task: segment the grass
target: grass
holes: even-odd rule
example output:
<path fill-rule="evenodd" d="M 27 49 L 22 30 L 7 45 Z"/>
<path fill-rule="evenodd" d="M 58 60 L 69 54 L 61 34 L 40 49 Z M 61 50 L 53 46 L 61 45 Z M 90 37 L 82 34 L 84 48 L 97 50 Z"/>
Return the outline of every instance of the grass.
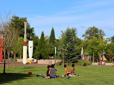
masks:
<path fill-rule="evenodd" d="M 10 67 L 8 72 L 7 70 L 5 75 L 2 74 L 3 70 L 3 67 L 0 67 L 0 85 L 114 85 L 114 67 L 108 66 L 82 66 L 84 67 L 80 66 L 75 66 L 76 74 L 80 75 L 79 76 L 71 77 L 70 79 L 66 79 L 65 77 L 61 79 L 62 78 L 56 79 L 45 79 L 41 77 L 36 77 L 37 74 L 44 74 L 44 75 L 46 74 L 46 70 L 47 70 L 46 66 L 42 66 L 44 67 L 16 67 L 14 70 L 13 67 Z M 55 67 L 57 70 L 56 74 L 60 76 L 64 74 L 65 72 L 63 67 L 61 66 L 57 66 Z M 32 72 L 32 75 L 28 75 L 29 70 L 30 71 Z M 72 69 L 70 68 L 72 67 L 68 66 L 69 69 Z"/>

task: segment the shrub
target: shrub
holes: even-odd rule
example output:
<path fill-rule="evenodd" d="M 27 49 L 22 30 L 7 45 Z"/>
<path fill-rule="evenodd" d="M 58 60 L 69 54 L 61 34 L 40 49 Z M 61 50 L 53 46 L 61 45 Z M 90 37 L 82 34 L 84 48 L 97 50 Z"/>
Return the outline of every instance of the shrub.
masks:
<path fill-rule="evenodd" d="M 106 60 L 103 61 L 106 63 L 112 63 L 112 61 Z"/>
<path fill-rule="evenodd" d="M 62 65 L 62 60 L 61 62 L 57 62 L 56 65 Z"/>
<path fill-rule="evenodd" d="M 90 61 L 83 60 L 83 64 L 84 66 L 91 65 L 92 65 L 92 62 Z M 79 60 L 79 64 L 80 62 L 82 66 L 82 60 Z"/>
<path fill-rule="evenodd" d="M 90 64 L 86 62 L 82 65 L 84 66 L 88 66 Z"/>

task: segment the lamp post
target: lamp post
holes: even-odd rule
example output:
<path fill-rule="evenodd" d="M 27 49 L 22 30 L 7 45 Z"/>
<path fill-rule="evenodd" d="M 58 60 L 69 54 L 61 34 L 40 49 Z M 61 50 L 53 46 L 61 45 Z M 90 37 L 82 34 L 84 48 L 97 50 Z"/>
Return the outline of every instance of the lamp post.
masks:
<path fill-rule="evenodd" d="M 55 48 L 55 67 L 56 65 L 56 46 Z"/>
<path fill-rule="evenodd" d="M 83 67 L 83 46 L 81 52 L 81 53 L 82 65 Z"/>

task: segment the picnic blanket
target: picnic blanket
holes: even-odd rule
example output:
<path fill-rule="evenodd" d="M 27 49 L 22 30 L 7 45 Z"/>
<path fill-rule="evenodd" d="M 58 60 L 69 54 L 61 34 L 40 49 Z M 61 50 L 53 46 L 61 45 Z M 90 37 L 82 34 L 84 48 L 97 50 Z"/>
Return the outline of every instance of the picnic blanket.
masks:
<path fill-rule="evenodd" d="M 37 74 L 36 77 L 40 77 L 50 79 L 50 77 L 48 77 L 42 74 L 37 75 L 39 74 Z M 59 78 L 61 76 L 56 76 L 56 78 Z"/>

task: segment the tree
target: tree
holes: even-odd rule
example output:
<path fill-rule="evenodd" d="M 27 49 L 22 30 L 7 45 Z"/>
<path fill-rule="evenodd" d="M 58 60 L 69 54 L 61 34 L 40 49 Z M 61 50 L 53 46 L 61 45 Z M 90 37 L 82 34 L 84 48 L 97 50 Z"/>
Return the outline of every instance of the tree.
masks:
<path fill-rule="evenodd" d="M 99 54 L 99 57 L 100 61 L 103 54 L 103 50 L 107 49 L 106 48 L 107 40 L 102 39 L 102 36 L 100 35 L 99 34 L 98 38 L 94 37 L 90 40 L 88 40 L 88 44 L 89 44 L 87 48 L 87 52 L 91 55 L 94 53 L 92 52 L 97 52 L 98 56 Z"/>
<path fill-rule="evenodd" d="M 49 44 L 47 41 L 48 45 L 49 57 L 53 56 L 55 53 L 55 44 L 54 46 L 55 42 L 55 34 L 53 26 L 51 32 L 49 39 Z"/>
<path fill-rule="evenodd" d="M 111 37 L 111 42 L 114 43 L 114 36 Z"/>
<path fill-rule="evenodd" d="M 84 37 L 86 39 L 92 39 L 93 37 L 93 36 L 97 38 L 98 38 L 98 35 L 101 35 L 102 39 L 104 35 L 105 37 L 105 34 L 103 30 L 101 29 L 96 28 L 98 27 L 92 26 L 94 27 L 90 27 L 86 30 L 85 34 L 82 35 L 82 37 Z"/>
<path fill-rule="evenodd" d="M 106 57 L 109 61 L 113 56 L 114 58 L 114 43 L 111 43 L 107 45 L 105 50 L 106 54 Z"/>
<path fill-rule="evenodd" d="M 58 50 L 60 51 L 60 55 L 62 55 L 63 65 L 64 67 L 64 63 L 65 51 L 66 50 L 65 47 L 64 43 L 65 35 L 63 31 L 60 32 L 62 32 L 61 37 L 59 41 L 59 49 Z"/>
<path fill-rule="evenodd" d="M 49 57 L 50 59 L 55 53 L 55 46 L 51 43 L 49 43 L 47 42 L 48 49 Z"/>
<path fill-rule="evenodd" d="M 59 51 L 60 53 L 59 48 L 59 42 L 60 40 L 59 39 L 55 39 L 55 45 L 54 50 L 56 46 L 56 53 L 58 60 L 60 58 L 59 55 Z"/>
<path fill-rule="evenodd" d="M 14 59 L 13 68 L 15 68 L 15 64 L 16 54 L 21 50 L 16 48 L 19 48 L 18 39 L 19 35 L 18 34 L 18 29 L 12 29 L 15 30 L 15 33 L 12 35 L 15 36 L 13 40 L 13 44 L 12 49 L 14 55 Z"/>
<path fill-rule="evenodd" d="M 37 37 L 36 35 L 32 37 L 33 43 L 33 57 L 36 58 L 34 57 L 38 55 L 36 54 L 35 56 L 35 52 L 37 52 L 37 49 L 39 41 L 38 35 Z"/>
<path fill-rule="evenodd" d="M 98 39 L 96 37 L 92 37 L 94 38 L 90 40 L 86 40 L 86 44 L 87 44 L 85 49 L 85 53 L 89 53 L 90 57 L 91 55 L 92 57 L 94 52 L 94 56 L 97 60 L 99 58 L 98 55 L 99 57 L 97 47 L 99 44 Z"/>
<path fill-rule="evenodd" d="M 63 58 L 63 63 L 64 65 L 64 60 L 65 58 L 65 62 L 73 62 L 71 63 L 77 62 L 76 53 L 77 49 L 75 49 L 76 43 L 76 28 L 71 28 L 73 29 L 67 28 L 67 29 L 64 33 L 63 31 L 60 39 L 59 50 L 61 51 Z"/>
<path fill-rule="evenodd" d="M 9 27 L 9 22 L 7 21 L 3 21 L 3 19 L 0 23 L 0 34 L 2 35 L 3 39 L 2 38 L 3 42 L 3 43 L 1 47 L 3 48 L 4 54 L 4 65 L 3 74 L 5 74 L 5 55 L 9 45 L 8 40 L 9 42 L 9 38 L 11 34 L 10 30 L 9 32 L 10 25 Z"/>
<path fill-rule="evenodd" d="M 65 42 L 64 40 L 65 47 L 67 50 L 65 52 L 65 61 L 67 62 L 71 62 L 72 63 L 77 62 L 76 54 L 77 50 L 75 47 L 77 42 L 76 39 L 76 28 L 71 28 L 73 29 L 67 28 L 67 30 L 65 32 L 65 40 L 64 38 Z"/>
<path fill-rule="evenodd" d="M 3 44 L 2 48 L 3 46 L 4 56 L 4 68 L 3 72 L 5 75 L 5 55 L 7 51 L 8 55 L 8 59 L 7 70 L 9 70 L 9 55 L 11 51 L 12 46 L 16 43 L 13 43 L 14 39 L 16 36 L 17 35 L 13 35 L 18 33 L 18 31 L 17 30 L 12 28 L 11 24 L 9 19 L 6 18 L 6 20 L 2 20 L 2 22 L 0 22 L 0 32 L 2 33 L 0 33 L 3 37 Z"/>
<path fill-rule="evenodd" d="M 21 18 L 17 16 L 11 16 L 13 17 L 9 20 L 11 20 L 11 24 L 12 28 L 15 28 L 19 30 L 19 37 L 23 37 L 24 35 L 24 22 L 27 22 L 27 39 L 30 39 L 30 35 L 33 37 L 35 35 L 33 26 L 31 29 L 29 22 L 28 24 L 27 19 L 28 18 L 22 18 L 24 17 Z"/>
<path fill-rule="evenodd" d="M 23 37 L 18 37 L 17 45 L 17 49 L 18 49 L 20 56 L 20 60 L 22 57 L 23 48 L 23 44 L 24 38 Z"/>
<path fill-rule="evenodd" d="M 49 40 L 49 43 L 54 45 L 55 37 L 55 35 L 54 28 L 52 28 Z"/>
<path fill-rule="evenodd" d="M 9 33 L 8 33 L 8 38 L 7 38 L 7 54 L 8 54 L 8 61 L 7 61 L 7 71 L 9 70 L 9 56 L 13 47 L 16 43 L 14 42 L 15 41 L 15 38 L 17 40 L 18 30 L 17 29 L 13 29 L 11 28 L 11 25 L 9 25 L 9 28 L 8 28 L 9 30 L 8 31 Z M 19 48 L 17 47 L 17 49 L 15 49 L 16 50 Z M 10 23 L 9 23 L 10 24 Z"/>
<path fill-rule="evenodd" d="M 51 37 L 47 36 L 45 38 L 47 44 L 49 56 L 50 59 L 54 54 L 54 53 L 55 49 L 54 51 L 55 47 L 54 44 L 50 43 L 49 42 L 50 38 Z"/>
<path fill-rule="evenodd" d="M 36 48 L 37 50 L 35 53 L 35 58 L 40 59 L 45 59 L 49 58 L 48 54 L 48 50 L 46 42 L 44 36 L 44 32 L 42 32 L 41 37 L 38 44 L 38 47 Z M 36 55 L 37 55 L 37 56 L 36 57 Z"/>

